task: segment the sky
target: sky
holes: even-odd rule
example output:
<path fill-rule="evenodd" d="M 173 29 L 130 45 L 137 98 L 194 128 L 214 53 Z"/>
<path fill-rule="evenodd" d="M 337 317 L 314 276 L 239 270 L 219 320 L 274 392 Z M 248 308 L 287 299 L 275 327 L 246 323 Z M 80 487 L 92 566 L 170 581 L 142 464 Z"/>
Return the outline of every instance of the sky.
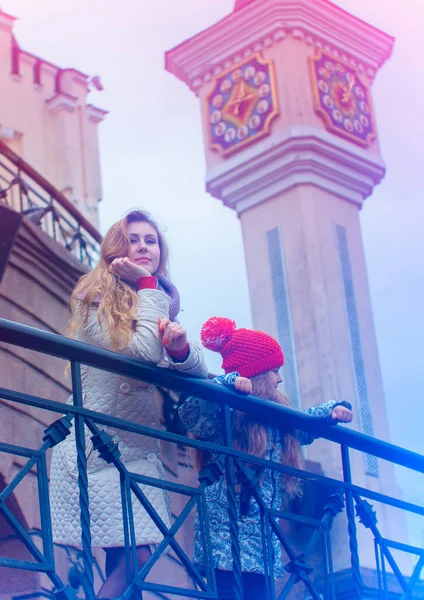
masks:
<path fill-rule="evenodd" d="M 230 316 L 241 326 L 251 326 L 246 274 L 240 228 L 236 214 L 205 192 L 205 166 L 198 99 L 187 87 L 164 69 L 164 52 L 227 15 L 233 9 L 233 0 L 44 0 L 0 0 L 2 10 L 19 18 L 14 30 L 21 47 L 62 67 L 73 67 L 91 75 L 100 75 L 105 90 L 91 93 L 90 102 L 111 112 L 100 126 L 100 140 L 103 193 L 100 211 L 102 233 L 128 209 L 135 207 L 147 209 L 164 225 L 171 248 L 171 274 L 181 293 L 183 311 L 180 316 L 191 337 L 197 339 L 202 323 L 212 315 Z M 424 415 L 424 268 L 424 116 L 424 35 L 424 3 L 420 0 L 337 0 L 336 4 L 396 37 L 395 53 L 379 73 L 372 89 L 382 152 L 387 166 L 386 176 L 360 213 L 377 337 L 392 442 L 418 452 L 424 453 L 423 429 Z M 424 483 L 403 470 L 397 474 L 407 499 L 424 503 Z M 219 357 L 207 352 L 210 370 L 219 371 Z"/>

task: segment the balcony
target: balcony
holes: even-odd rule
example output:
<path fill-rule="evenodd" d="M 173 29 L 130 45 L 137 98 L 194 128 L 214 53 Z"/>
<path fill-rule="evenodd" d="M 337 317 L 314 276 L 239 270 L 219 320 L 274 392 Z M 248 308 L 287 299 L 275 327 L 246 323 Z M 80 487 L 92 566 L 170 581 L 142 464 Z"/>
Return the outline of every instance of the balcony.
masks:
<path fill-rule="evenodd" d="M 0 572 L 7 573 L 0 590 L 2 596 L 11 573 L 22 579 L 36 575 L 37 585 L 30 593 L 14 593 L 14 600 L 29 598 L 84 598 L 94 600 L 96 592 L 104 579 L 102 557 L 91 545 L 86 440 L 90 438 L 94 450 L 120 474 L 127 561 L 131 562 L 134 534 L 131 495 L 141 504 L 161 533 L 162 541 L 145 565 L 134 575 L 127 573 L 127 588 L 121 599 L 136 598 L 217 598 L 205 504 L 205 489 L 222 471 L 226 477 L 235 578 L 240 583 L 240 550 L 237 530 L 235 472 L 248 481 L 252 495 L 260 505 L 263 555 L 270 557 L 273 540 L 277 539 L 282 548 L 285 576 L 274 581 L 272 560 L 265 560 L 269 599 L 298 598 L 334 600 L 338 598 L 424 599 L 424 587 L 420 578 L 424 560 L 424 551 L 401 540 L 389 539 L 379 527 L 378 518 L 380 510 L 393 516 L 411 514 L 424 516 L 424 507 L 362 486 L 352 481 L 351 458 L 353 453 L 370 454 L 385 462 L 406 467 L 417 474 L 424 472 L 424 457 L 340 426 L 332 427 L 306 414 L 253 397 L 244 397 L 208 381 L 194 379 L 125 358 L 110 352 L 0 318 L 0 342 L 5 346 L 69 362 L 74 403 L 69 404 L 4 386 L 5 376 L 0 377 L 0 397 L 8 406 L 48 416 L 48 425 L 38 440 L 22 429 L 19 443 L 11 443 L 5 430 L 0 441 L 0 456 L 20 456 L 21 466 L 0 489 L 0 518 L 10 529 L 0 542 Z M 230 422 L 232 409 L 240 410 L 266 423 L 283 422 L 293 428 L 324 439 L 340 448 L 341 478 L 328 476 L 311 464 L 303 471 L 240 452 L 232 447 Z M 84 364 L 160 387 L 167 404 L 161 427 L 143 426 L 84 408 L 80 368 Z M 48 464 L 51 449 L 67 437 L 74 426 L 80 500 L 81 548 L 53 545 L 50 513 Z M 214 444 L 187 437 L 170 416 L 179 396 L 193 396 L 218 403 L 223 421 L 224 440 L 222 444 Z M 144 477 L 128 471 L 120 456 L 119 449 L 104 429 L 110 427 L 142 437 L 160 439 L 167 478 Z M 268 509 L 260 494 L 260 484 L 251 478 L 252 464 L 268 469 L 277 474 L 293 475 L 304 480 L 304 499 L 313 502 L 294 502 L 279 511 Z M 39 527 L 30 530 L 15 498 L 20 485 L 29 477 L 35 482 L 33 504 L 39 506 Z M 149 502 L 140 485 L 165 490 L 171 497 L 173 521 L 168 528 Z M 198 510 L 208 567 L 202 574 L 192 561 L 193 513 Z M 207 450 L 220 458 L 201 471 L 198 480 L 193 469 L 188 468 L 190 448 Z M 340 565 L 340 552 L 346 556 L 346 569 L 334 569 L 335 558 Z M 185 476 L 173 471 L 170 458 L 182 466 Z M 22 551 L 19 555 L 14 545 L 19 543 Z M 240 584 L 237 600 L 242 599 Z"/>
<path fill-rule="evenodd" d="M 4 142 L 0 141 L 0 204 L 25 217 L 37 225 L 49 236 L 75 257 L 84 265 L 91 269 L 98 259 L 101 236 L 97 230 L 81 213 L 71 201 L 7 146 Z M 1 232 L 3 237 L 8 234 L 8 228 Z M 4 216 L 2 228 L 7 226 Z"/>

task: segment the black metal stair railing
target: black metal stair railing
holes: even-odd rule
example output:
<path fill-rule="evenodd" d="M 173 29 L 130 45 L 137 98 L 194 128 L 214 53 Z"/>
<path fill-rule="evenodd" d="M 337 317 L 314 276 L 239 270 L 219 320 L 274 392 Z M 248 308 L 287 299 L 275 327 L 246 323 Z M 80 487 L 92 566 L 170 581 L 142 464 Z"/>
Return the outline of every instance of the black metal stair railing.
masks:
<path fill-rule="evenodd" d="M 412 600 L 419 597 L 420 577 L 424 563 L 424 550 L 384 538 L 380 532 L 372 502 L 424 517 L 424 507 L 357 485 L 351 478 L 350 449 L 368 454 L 424 474 L 424 456 L 340 426 L 332 427 L 304 413 L 251 396 L 243 398 L 222 386 L 128 359 L 114 353 L 0 318 L 0 341 L 64 359 L 71 363 L 73 404 L 67 404 L 1 387 L 0 374 L 0 397 L 10 402 L 43 409 L 57 414 L 59 418 L 47 428 L 38 450 L 0 442 L 0 452 L 20 455 L 28 461 L 0 494 L 0 513 L 30 553 L 32 561 L 0 556 L 0 567 L 9 567 L 46 573 L 52 584 L 51 597 L 59 600 L 75 597 L 75 589 L 60 578 L 55 569 L 46 462 L 46 454 L 54 446 L 61 443 L 75 426 L 82 539 L 80 572 L 84 597 L 88 600 L 95 599 L 88 494 L 88 482 L 84 428 L 89 428 L 94 449 L 119 471 L 128 564 L 136 559 L 132 496 L 141 504 L 163 536 L 162 541 L 145 565 L 133 574 L 128 570 L 127 588 L 121 600 L 129 599 L 135 592 L 150 591 L 163 598 L 168 594 L 188 598 L 216 599 L 216 591 L 204 489 L 225 472 L 228 494 L 234 572 L 237 583 L 237 599 L 242 600 L 240 548 L 238 543 L 235 470 L 251 484 L 252 494 L 260 508 L 263 556 L 269 558 L 265 562 L 269 600 L 288 598 L 294 585 L 301 582 L 309 599 L 336 599 L 330 531 L 335 516 L 345 509 L 351 568 L 351 590 L 349 598 L 365 598 L 361 571 L 361 554 L 358 547 L 357 522 L 369 530 L 374 538 L 377 582 L 372 598 Z M 222 444 L 214 444 L 84 409 L 80 369 L 81 363 L 220 404 L 223 422 L 224 440 Z M 243 453 L 231 447 L 231 408 L 246 412 L 264 422 L 275 423 L 281 419 L 292 428 L 305 431 L 340 445 L 343 476 L 341 480 L 298 469 Z M 134 474 L 128 471 L 121 459 L 119 448 L 103 427 L 109 427 L 215 453 L 221 459 L 200 472 L 198 487 Z M 292 475 L 324 485 L 329 491 L 320 519 L 270 509 L 262 497 L 260 482 L 252 476 L 251 465 L 273 470 L 277 474 Z M 7 498 L 36 464 L 39 485 L 42 549 L 38 547 L 6 504 Z M 175 536 L 194 508 L 199 512 L 202 542 L 207 558 L 207 573 L 200 573 Z M 141 489 L 140 483 L 186 496 L 189 500 L 181 513 L 168 528 Z M 185 568 L 193 583 L 193 590 L 146 579 L 166 548 L 172 549 L 174 558 Z M 290 520 L 306 526 L 313 531 L 300 554 L 280 525 L 280 520 Z M 277 594 L 273 576 L 272 545 L 276 539 L 289 559 L 285 567 L 287 575 Z M 410 578 L 404 573 L 395 560 L 395 549 L 419 557 Z M 317 546 L 322 558 L 322 581 L 319 585 L 313 576 L 315 568 L 309 561 Z M 388 586 L 388 570 L 401 591 L 395 596 Z"/>
<path fill-rule="evenodd" d="M 68 250 L 79 260 L 90 268 L 94 266 L 99 256 L 99 248 L 102 238 L 96 228 L 91 224 L 71 201 L 48 181 L 0 140 L 0 202 L 19 213 L 25 215 L 45 232 Z"/>

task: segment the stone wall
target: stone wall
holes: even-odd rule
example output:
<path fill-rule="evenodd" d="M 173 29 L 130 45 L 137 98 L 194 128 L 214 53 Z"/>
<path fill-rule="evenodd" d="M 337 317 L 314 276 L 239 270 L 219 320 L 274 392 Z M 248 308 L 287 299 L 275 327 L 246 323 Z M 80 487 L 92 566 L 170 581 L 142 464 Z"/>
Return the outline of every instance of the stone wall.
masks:
<path fill-rule="evenodd" d="M 84 272 L 84 267 L 66 250 L 27 219 L 23 218 L 0 285 L 0 317 L 58 334 L 65 334 L 69 315 L 68 306 L 71 292 L 77 281 Z M 0 386 L 48 399 L 65 402 L 70 392 L 70 382 L 65 373 L 65 363 L 59 359 L 5 344 L 0 343 Z M 36 449 L 41 446 L 45 428 L 57 415 L 35 408 L 0 399 L 0 442 Z M 37 471 L 34 466 L 18 485 L 9 498 L 9 508 L 25 530 L 34 532 L 33 540 L 39 547 L 39 539 L 36 530 L 40 528 Z M 0 598 L 9 598 L 15 594 L 35 591 L 41 585 L 50 588 L 49 582 L 37 573 L 13 569 L 1 568 Z M 31 560 L 28 552 L 18 540 L 9 524 L 0 515 L 0 556 Z M 2 452 L 0 456 L 0 491 L 7 485 L 26 463 L 28 459 L 22 456 Z M 0 219 L 8 219 L 8 209 L 0 206 Z"/>

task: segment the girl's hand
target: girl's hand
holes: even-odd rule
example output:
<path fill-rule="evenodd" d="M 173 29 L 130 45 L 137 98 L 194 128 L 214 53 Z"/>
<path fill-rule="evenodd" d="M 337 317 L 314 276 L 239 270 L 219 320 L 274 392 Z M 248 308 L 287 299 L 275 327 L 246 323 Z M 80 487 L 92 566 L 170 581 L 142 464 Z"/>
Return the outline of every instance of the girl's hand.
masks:
<path fill-rule="evenodd" d="M 234 385 L 235 389 L 240 392 L 248 395 L 252 393 L 252 384 L 250 379 L 243 377 L 236 377 Z"/>
<path fill-rule="evenodd" d="M 132 262 L 126 257 L 122 258 L 117 258 L 113 260 L 109 268 L 110 272 L 118 276 L 127 283 L 131 284 L 135 284 L 137 280 L 143 277 L 151 276 L 150 272 L 149 272 L 143 267 Z"/>
<path fill-rule="evenodd" d="M 333 409 L 332 414 L 332 419 L 338 421 L 336 422 L 349 423 L 352 421 L 353 417 L 352 411 L 351 411 L 347 408 L 341 405 L 338 405 Z"/>
<path fill-rule="evenodd" d="M 160 318 L 158 321 L 159 338 L 168 352 L 180 352 L 186 348 L 187 344 L 187 332 L 180 324 L 171 321 L 167 318 Z"/>

